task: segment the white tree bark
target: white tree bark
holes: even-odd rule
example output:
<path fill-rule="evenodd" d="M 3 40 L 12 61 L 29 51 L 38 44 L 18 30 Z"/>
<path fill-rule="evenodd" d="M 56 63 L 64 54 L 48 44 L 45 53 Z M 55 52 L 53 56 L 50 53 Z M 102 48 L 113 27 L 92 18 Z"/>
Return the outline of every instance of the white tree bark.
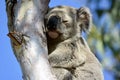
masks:
<path fill-rule="evenodd" d="M 56 80 L 55 76 L 52 74 L 48 60 L 47 43 L 44 31 L 44 26 L 43 21 L 45 12 L 47 11 L 49 0 L 18 0 L 20 1 L 15 0 L 6 0 L 6 6 L 8 18 L 8 22 L 9 32 L 11 32 L 7 35 L 11 38 L 11 42 L 13 49 L 14 53 L 17 59 L 20 64 L 23 74 L 23 79 L 26 80 Z M 12 3 L 10 2 L 12 1 Z"/>

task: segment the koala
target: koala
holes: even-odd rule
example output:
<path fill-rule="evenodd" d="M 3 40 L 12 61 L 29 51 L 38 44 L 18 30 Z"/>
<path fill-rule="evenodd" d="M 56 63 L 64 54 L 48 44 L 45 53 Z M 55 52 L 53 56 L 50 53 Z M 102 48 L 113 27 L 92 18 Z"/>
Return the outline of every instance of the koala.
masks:
<path fill-rule="evenodd" d="M 92 22 L 92 16 L 89 9 L 86 7 L 82 7 L 78 9 L 72 7 L 66 6 L 55 6 L 57 7 L 50 8 L 48 12 L 45 16 L 45 25 L 47 29 L 47 33 L 48 49 L 48 55 L 49 53 L 48 59 L 52 67 L 52 71 L 56 76 L 58 80 L 103 80 L 102 70 L 100 62 L 97 59 L 88 46 L 86 41 L 85 40 L 82 36 L 82 32 L 87 32 L 87 34 L 90 30 Z"/>

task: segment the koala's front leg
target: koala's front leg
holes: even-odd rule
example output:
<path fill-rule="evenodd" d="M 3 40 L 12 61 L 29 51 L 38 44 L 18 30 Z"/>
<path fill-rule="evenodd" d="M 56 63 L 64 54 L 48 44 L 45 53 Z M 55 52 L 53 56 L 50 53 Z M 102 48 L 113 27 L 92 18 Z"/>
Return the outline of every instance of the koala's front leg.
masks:
<path fill-rule="evenodd" d="M 49 60 L 52 67 L 64 68 L 69 69 L 74 68 L 78 66 L 79 66 L 85 62 L 85 56 L 80 54 L 80 52 L 79 54 L 75 48 L 73 49 L 72 50 L 72 46 L 68 45 L 59 45 L 56 49 L 56 50 L 52 52 L 49 56 Z"/>

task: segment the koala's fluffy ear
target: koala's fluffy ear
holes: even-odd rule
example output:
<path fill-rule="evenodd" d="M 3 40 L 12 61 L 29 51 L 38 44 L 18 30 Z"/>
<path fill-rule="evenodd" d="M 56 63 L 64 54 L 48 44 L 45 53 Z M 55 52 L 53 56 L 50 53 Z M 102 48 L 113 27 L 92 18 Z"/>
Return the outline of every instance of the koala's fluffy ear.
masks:
<path fill-rule="evenodd" d="M 89 32 L 91 28 L 92 22 L 92 16 L 89 9 L 86 7 L 82 7 L 78 9 L 77 12 L 77 20 L 79 27 L 80 25 L 80 30 L 85 32 Z"/>

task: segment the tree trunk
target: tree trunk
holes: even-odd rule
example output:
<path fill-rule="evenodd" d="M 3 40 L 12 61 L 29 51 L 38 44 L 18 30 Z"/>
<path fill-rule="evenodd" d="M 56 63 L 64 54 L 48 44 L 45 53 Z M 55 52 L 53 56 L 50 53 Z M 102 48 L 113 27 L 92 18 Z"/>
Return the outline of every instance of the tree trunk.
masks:
<path fill-rule="evenodd" d="M 23 75 L 23 79 L 26 80 L 56 80 L 55 76 L 52 74 L 48 60 L 47 44 L 46 37 L 44 31 L 44 15 L 47 10 L 48 6 L 49 0 L 18 0 L 20 1 L 14 0 L 6 0 L 6 7 L 8 18 L 8 23 L 9 33 L 8 35 L 11 39 L 11 44 L 13 48 L 14 53 L 17 59 L 20 64 L 22 71 Z"/>

